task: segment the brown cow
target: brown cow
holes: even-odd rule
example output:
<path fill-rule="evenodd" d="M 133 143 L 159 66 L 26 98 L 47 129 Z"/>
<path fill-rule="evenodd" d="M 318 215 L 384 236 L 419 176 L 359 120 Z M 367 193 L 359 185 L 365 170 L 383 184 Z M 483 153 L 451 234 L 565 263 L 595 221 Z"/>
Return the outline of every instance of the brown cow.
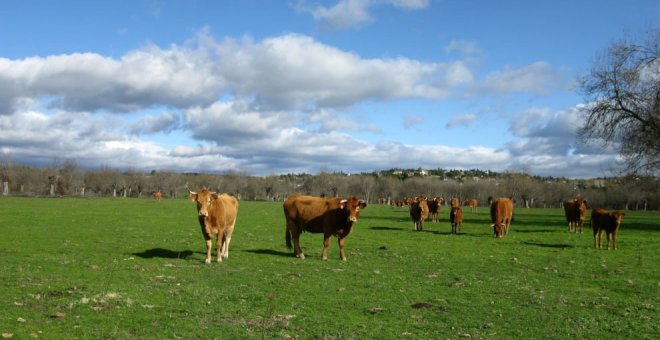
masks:
<path fill-rule="evenodd" d="M 463 215 L 462 208 L 459 206 L 456 207 L 452 207 L 450 213 L 450 219 L 452 230 L 452 234 L 456 234 L 460 231 L 462 231 Z"/>
<path fill-rule="evenodd" d="M 477 210 L 477 200 L 475 199 L 471 199 L 465 203 L 465 204 L 471 208 L 471 212 L 476 212 Z"/>
<path fill-rule="evenodd" d="M 460 199 L 456 197 L 455 197 L 451 199 L 450 203 L 450 207 L 460 206 Z"/>
<path fill-rule="evenodd" d="M 432 199 L 427 201 L 428 211 L 429 209 L 429 214 L 431 217 L 432 222 L 437 222 L 439 221 L 438 217 L 441 206 L 442 198 L 440 197 L 436 197 Z"/>
<path fill-rule="evenodd" d="M 229 247 L 236 220 L 238 208 L 238 201 L 233 197 L 226 194 L 219 195 L 204 189 L 198 192 L 190 192 L 189 199 L 197 203 L 198 219 L 206 245 L 206 255 L 205 264 L 211 263 L 211 245 L 213 237 L 216 236 L 216 249 L 217 253 L 216 262 L 222 262 L 222 258 L 228 258 Z"/>
<path fill-rule="evenodd" d="M 614 249 L 618 249 L 617 239 L 616 239 L 622 219 L 626 215 L 619 211 L 609 211 L 601 209 L 593 209 L 591 216 L 591 227 L 593 228 L 594 238 L 594 247 L 600 249 L 601 245 L 602 232 L 605 230 L 607 237 L 607 249 L 610 250 L 610 241 L 612 241 Z"/>
<path fill-rule="evenodd" d="M 324 233 L 324 239 L 322 259 L 326 261 L 331 236 L 335 235 L 338 239 L 341 260 L 346 261 L 346 257 L 344 249 L 345 239 L 351 232 L 353 224 L 358 220 L 360 210 L 366 207 L 367 203 L 354 197 L 344 198 L 327 198 L 299 195 L 291 195 L 283 204 L 286 221 L 286 244 L 291 249 L 291 239 L 293 239 L 294 255 L 302 259 L 306 258 L 299 243 L 300 234 L 305 231 L 313 233 Z"/>
<path fill-rule="evenodd" d="M 508 234 L 509 227 L 511 222 L 513 209 L 513 204 L 512 200 L 508 198 L 503 197 L 497 199 L 492 203 L 491 208 L 491 225 L 494 229 L 494 236 L 500 238 Z"/>
<path fill-rule="evenodd" d="M 162 195 L 160 191 L 158 191 L 154 193 L 153 196 L 154 199 L 159 202 L 161 199 Z"/>
<path fill-rule="evenodd" d="M 425 197 L 421 196 L 414 198 L 414 201 L 410 205 L 409 212 L 414 225 L 413 226 L 414 230 L 421 231 L 423 228 L 423 221 L 428 218 L 429 210 Z"/>
<path fill-rule="evenodd" d="M 565 212 L 566 219 L 568 223 L 568 228 L 569 232 L 577 232 L 582 233 L 583 227 L 584 222 L 586 218 L 587 212 L 586 200 L 580 197 L 578 198 L 567 201 L 563 204 Z"/>

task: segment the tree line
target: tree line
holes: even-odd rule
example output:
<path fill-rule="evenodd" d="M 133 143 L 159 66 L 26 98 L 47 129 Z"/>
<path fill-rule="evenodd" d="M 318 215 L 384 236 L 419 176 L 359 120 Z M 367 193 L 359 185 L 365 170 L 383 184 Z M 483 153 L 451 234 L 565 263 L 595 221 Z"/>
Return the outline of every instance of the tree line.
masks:
<path fill-rule="evenodd" d="M 370 204 L 390 204 L 396 199 L 422 195 L 428 197 L 459 198 L 463 201 L 476 198 L 480 206 L 486 206 L 489 197 L 512 197 L 517 207 L 530 208 L 535 207 L 560 208 L 563 201 L 577 197 L 585 197 L 590 207 L 635 210 L 660 210 L 660 195 L 657 178 L 632 176 L 588 179 L 574 179 L 533 176 L 527 173 L 445 169 L 426 170 L 418 169 L 392 169 L 370 173 L 350 174 L 338 172 L 323 172 L 316 174 L 289 174 L 265 176 L 252 176 L 246 173 L 230 172 L 220 174 L 198 173 L 182 173 L 153 170 L 149 172 L 130 169 L 124 171 L 108 166 L 93 170 L 81 169 L 74 160 L 66 160 L 45 168 L 34 167 L 6 162 L 0 164 L 2 171 L 2 195 L 81 197 L 119 197 L 148 198 L 160 190 L 164 199 L 186 197 L 188 192 L 202 188 L 231 194 L 242 200 L 258 200 L 281 201 L 295 193 L 329 197 L 353 195 L 365 200 Z"/>

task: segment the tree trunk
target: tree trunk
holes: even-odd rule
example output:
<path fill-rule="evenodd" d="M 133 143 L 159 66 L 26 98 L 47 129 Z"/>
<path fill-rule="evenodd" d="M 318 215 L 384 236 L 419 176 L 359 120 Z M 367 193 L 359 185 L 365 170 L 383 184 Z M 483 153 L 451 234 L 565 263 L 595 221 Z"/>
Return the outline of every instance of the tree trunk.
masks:
<path fill-rule="evenodd" d="M 54 184 L 50 184 L 50 189 L 49 194 L 50 196 L 54 196 L 55 186 Z"/>
<path fill-rule="evenodd" d="M 4 181 L 3 184 L 3 196 L 7 196 L 9 193 L 9 186 L 7 181 Z"/>

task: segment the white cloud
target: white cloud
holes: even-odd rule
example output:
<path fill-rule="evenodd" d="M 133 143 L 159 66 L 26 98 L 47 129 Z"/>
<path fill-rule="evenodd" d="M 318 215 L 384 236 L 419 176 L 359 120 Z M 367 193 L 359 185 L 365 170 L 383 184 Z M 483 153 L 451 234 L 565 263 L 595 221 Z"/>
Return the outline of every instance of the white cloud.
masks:
<path fill-rule="evenodd" d="M 477 119 L 477 116 L 473 114 L 464 114 L 462 115 L 458 115 L 454 117 L 446 124 L 446 128 L 452 128 L 458 126 L 458 125 L 467 126 L 469 125 Z"/>
<path fill-rule="evenodd" d="M 560 86 L 560 73 L 556 70 L 547 62 L 536 62 L 518 69 L 506 68 L 502 71 L 492 72 L 487 75 L 480 86 L 480 90 L 490 93 L 499 94 L 517 92 L 525 92 L 543 95 L 548 94 L 551 90 Z"/>

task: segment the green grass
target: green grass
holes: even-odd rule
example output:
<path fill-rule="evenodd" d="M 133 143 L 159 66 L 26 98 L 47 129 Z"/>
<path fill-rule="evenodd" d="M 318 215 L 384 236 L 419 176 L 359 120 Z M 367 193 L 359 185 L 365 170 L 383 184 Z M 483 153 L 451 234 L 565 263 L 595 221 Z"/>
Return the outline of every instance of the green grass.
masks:
<path fill-rule="evenodd" d="M 204 265 L 204 243 L 197 223 L 194 203 L 182 200 L 98 199 L 43 199 L 0 197 L 0 332 L 18 338 L 220 338 L 227 339 L 260 338 L 402 338 L 421 339 L 451 338 L 492 339 L 533 338 L 656 338 L 660 332 L 660 214 L 656 212 L 626 212 L 619 238 L 619 251 L 594 250 L 592 233 L 569 234 L 560 209 L 517 209 L 509 236 L 494 240 L 485 207 L 475 214 L 465 210 L 464 234 L 451 235 L 446 206 L 441 213 L 441 223 L 426 223 L 424 232 L 414 232 L 406 210 L 373 205 L 363 210 L 353 233 L 347 238 L 347 262 L 340 261 L 336 241 L 331 245 L 328 261 L 321 261 L 322 235 L 304 233 L 300 240 L 308 259 L 295 259 L 284 245 L 284 221 L 281 203 L 242 201 L 228 261 Z"/>

